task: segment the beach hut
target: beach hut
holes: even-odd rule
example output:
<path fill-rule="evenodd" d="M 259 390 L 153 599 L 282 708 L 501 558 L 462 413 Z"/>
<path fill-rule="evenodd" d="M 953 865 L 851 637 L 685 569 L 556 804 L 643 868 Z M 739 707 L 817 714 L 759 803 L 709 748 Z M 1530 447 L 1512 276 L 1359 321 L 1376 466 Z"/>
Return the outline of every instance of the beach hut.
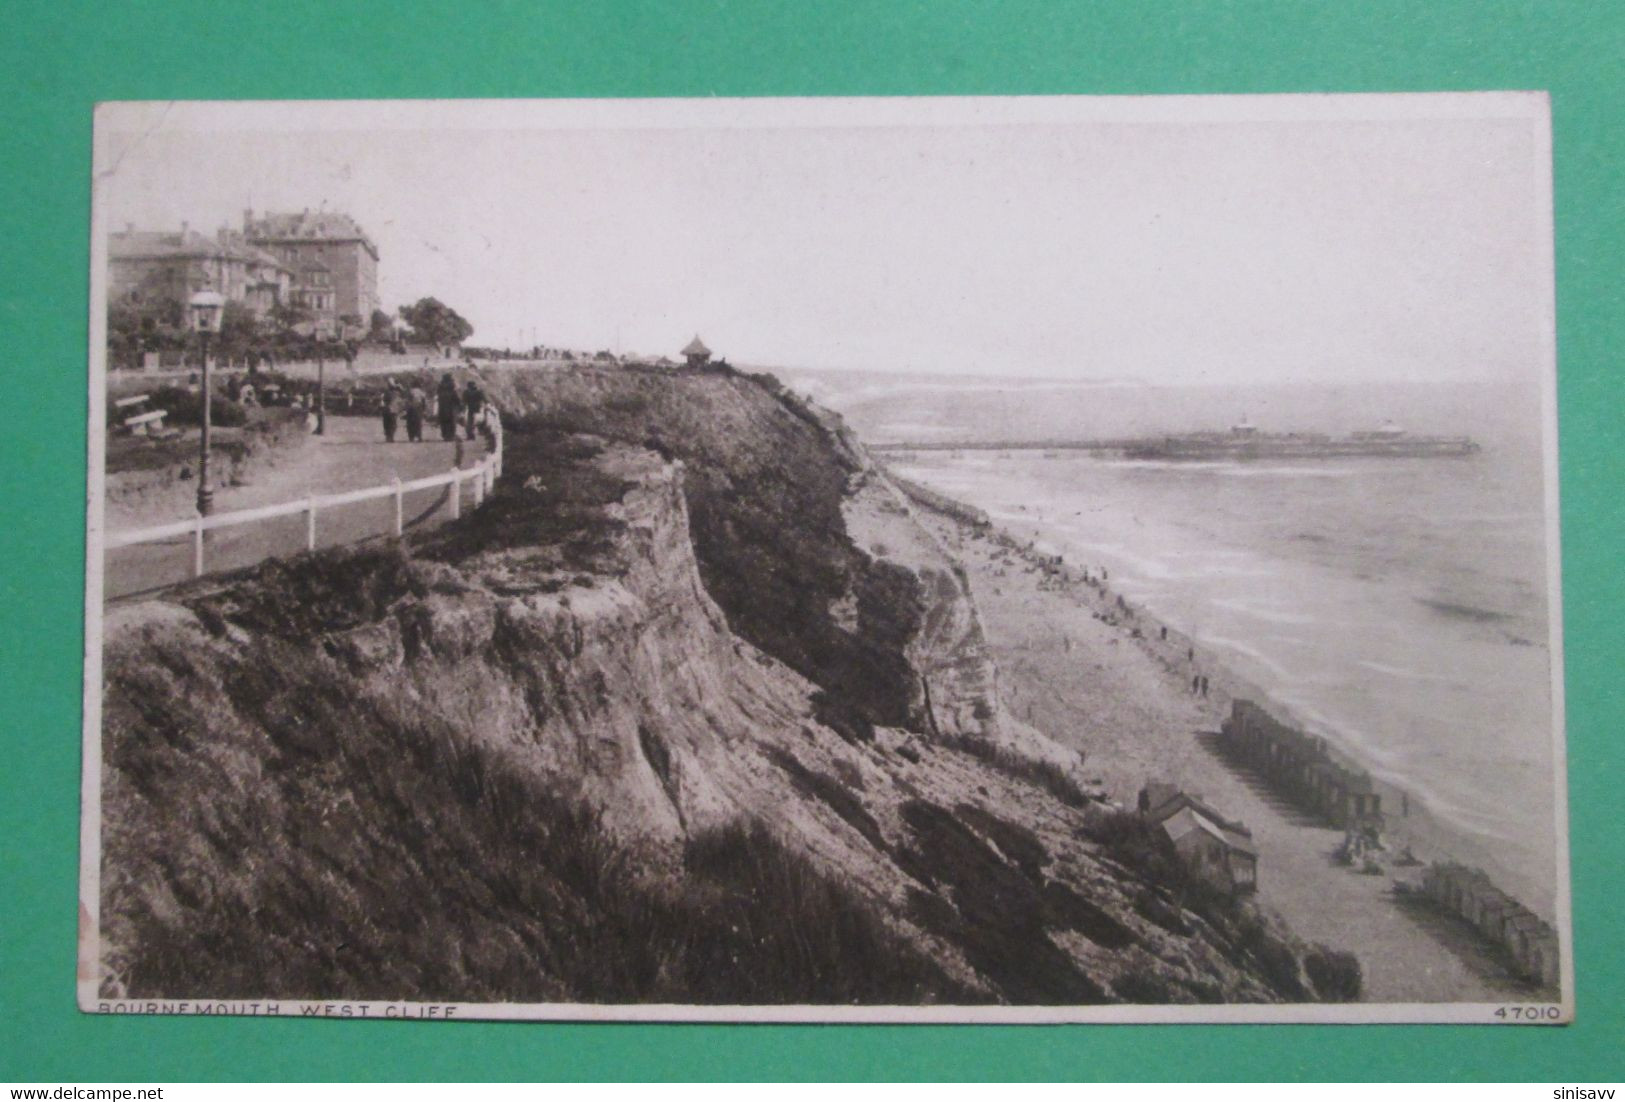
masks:
<path fill-rule="evenodd" d="M 1477 910 L 1476 924 L 1483 935 L 1493 942 L 1505 944 L 1507 922 L 1514 917 L 1522 907 L 1500 890 L 1491 886 L 1481 896 Z"/>
<path fill-rule="evenodd" d="M 1519 932 L 1520 941 L 1514 952 L 1526 977 L 1537 982 L 1554 987 L 1560 983 L 1560 958 L 1557 937 L 1550 925 L 1530 914 L 1533 922 Z"/>
<path fill-rule="evenodd" d="M 1162 827 L 1183 862 L 1197 875 L 1225 891 L 1252 891 L 1257 887 L 1257 853 L 1250 832 L 1243 824 L 1228 819 L 1200 798 L 1166 781 L 1152 781 L 1142 788 L 1138 801 L 1139 812 L 1149 822 Z"/>
<path fill-rule="evenodd" d="M 1182 862 L 1197 877 L 1224 891 L 1239 892 L 1255 890 L 1257 883 L 1257 854 L 1251 839 L 1223 826 L 1188 805 L 1170 816 L 1160 824 Z"/>
<path fill-rule="evenodd" d="M 1423 892 L 1442 909 L 1457 916 L 1476 929 L 1485 942 L 1501 946 L 1512 959 L 1518 972 L 1528 980 L 1550 986 L 1559 983 L 1560 957 L 1557 937 L 1550 925 L 1497 887 L 1482 870 L 1452 862 L 1438 862 L 1423 872 L 1422 884 Z"/>
<path fill-rule="evenodd" d="M 1557 984 L 1558 958 L 1555 935 L 1548 924 L 1515 900 L 1508 899 L 1509 906 L 1502 915 L 1497 940 L 1512 958 L 1519 973 L 1528 981 L 1546 984 Z"/>

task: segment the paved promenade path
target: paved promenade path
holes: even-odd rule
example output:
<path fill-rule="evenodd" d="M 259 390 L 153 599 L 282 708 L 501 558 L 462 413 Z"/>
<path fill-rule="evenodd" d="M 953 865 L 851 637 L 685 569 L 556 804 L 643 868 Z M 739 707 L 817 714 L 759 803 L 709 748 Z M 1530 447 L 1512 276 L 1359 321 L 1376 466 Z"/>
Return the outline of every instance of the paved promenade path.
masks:
<path fill-rule="evenodd" d="M 213 503 L 217 514 L 385 484 L 397 477 L 404 481 L 449 472 L 455 464 L 467 468 L 479 462 L 487 452 L 483 439 L 453 443 L 440 441 L 436 423 L 425 424 L 425 442 L 404 444 L 404 426 L 393 444 L 384 443 L 379 419 L 328 415 L 327 433 L 299 454 L 260 472 L 250 484 L 218 490 Z M 104 559 L 104 598 L 110 600 L 139 596 L 190 579 L 192 544 L 190 535 L 170 540 L 107 550 Z M 211 573 L 246 567 L 269 557 L 294 555 L 305 550 L 307 517 L 301 513 L 213 530 L 206 535 L 206 570 Z M 327 547 L 389 537 L 393 524 L 394 500 L 387 498 L 318 510 L 317 546 Z M 443 486 L 404 494 L 403 525 L 407 531 L 435 526 L 449 518 L 449 489 Z M 189 510 L 154 512 L 133 524 L 122 518 L 116 527 L 147 527 L 188 518 Z M 471 508 L 471 488 L 463 485 L 463 508 Z"/>

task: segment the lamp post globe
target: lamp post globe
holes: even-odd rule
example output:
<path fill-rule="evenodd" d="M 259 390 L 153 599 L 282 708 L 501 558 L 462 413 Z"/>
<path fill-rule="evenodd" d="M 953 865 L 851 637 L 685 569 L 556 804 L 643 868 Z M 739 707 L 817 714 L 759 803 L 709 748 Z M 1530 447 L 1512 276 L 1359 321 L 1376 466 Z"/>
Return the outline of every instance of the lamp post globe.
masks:
<path fill-rule="evenodd" d="M 200 344 L 201 372 L 201 427 L 197 498 L 197 512 L 206 517 L 212 512 L 213 495 L 209 479 L 209 470 L 211 426 L 211 371 L 209 357 L 209 337 L 219 332 L 225 301 L 223 296 L 217 292 L 205 289 L 194 293 L 188 301 L 188 319 L 191 327 L 198 335 Z"/>

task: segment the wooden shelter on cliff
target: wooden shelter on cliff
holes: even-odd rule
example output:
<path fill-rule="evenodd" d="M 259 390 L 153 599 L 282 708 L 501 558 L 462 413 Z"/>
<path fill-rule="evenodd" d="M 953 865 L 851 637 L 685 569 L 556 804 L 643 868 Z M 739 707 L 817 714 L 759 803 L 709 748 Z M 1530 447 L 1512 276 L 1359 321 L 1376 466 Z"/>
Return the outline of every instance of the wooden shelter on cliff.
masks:
<path fill-rule="evenodd" d="M 693 338 L 680 352 L 689 367 L 700 367 L 709 363 L 712 353 L 697 334 Z"/>

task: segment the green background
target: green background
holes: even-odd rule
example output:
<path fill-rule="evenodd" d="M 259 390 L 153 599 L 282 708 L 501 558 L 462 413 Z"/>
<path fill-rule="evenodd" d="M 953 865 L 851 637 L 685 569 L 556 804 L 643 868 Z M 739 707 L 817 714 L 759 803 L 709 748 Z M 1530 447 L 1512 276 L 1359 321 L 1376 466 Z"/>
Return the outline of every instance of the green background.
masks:
<path fill-rule="evenodd" d="M 167 0 L 148 3 L 9 3 L 4 11 L 0 107 L 4 112 L 0 350 L 10 397 L 1 463 L 6 509 L 0 671 L 4 681 L 4 799 L 0 801 L 0 1080 L 42 1081 L 333 1078 L 754 1077 L 1536 1079 L 1569 1082 L 1621 1077 L 1625 1024 L 1620 869 L 1625 863 L 1620 795 L 1622 692 L 1622 390 L 1614 360 L 1625 345 L 1621 292 L 1625 6 L 1602 3 L 930 3 L 364 4 L 286 0 L 255 6 Z M 92 104 L 100 99 L 1216 93 L 1550 89 L 1554 124 L 1565 592 L 1578 1022 L 1569 1028 L 1429 1027 L 777 1027 L 364 1023 L 221 1019 L 113 1019 L 80 1015 L 74 1007 L 82 589 L 87 261 Z"/>

